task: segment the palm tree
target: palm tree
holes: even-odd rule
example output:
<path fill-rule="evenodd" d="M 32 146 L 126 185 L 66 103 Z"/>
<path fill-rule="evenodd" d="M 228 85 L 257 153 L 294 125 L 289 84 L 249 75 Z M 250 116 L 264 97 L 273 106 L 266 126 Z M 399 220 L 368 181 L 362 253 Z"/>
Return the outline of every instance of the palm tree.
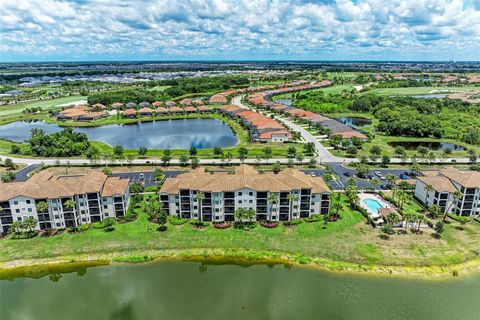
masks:
<path fill-rule="evenodd" d="M 65 207 L 68 209 L 73 210 L 75 207 L 75 202 L 71 199 L 67 200 L 64 204 L 64 208 Z"/>
<path fill-rule="evenodd" d="M 274 211 L 273 209 L 274 205 L 278 202 L 278 195 L 275 193 L 270 193 L 268 199 L 269 202 L 272 208 L 272 209 L 269 216 L 269 222 L 271 221 L 272 211 Z M 276 213 L 276 210 L 275 211 Z"/>
<path fill-rule="evenodd" d="M 396 177 L 395 175 L 390 173 L 386 175 L 386 180 L 390 183 L 390 187 L 392 190 L 394 183 L 395 185 Z"/>
<path fill-rule="evenodd" d="M 380 183 L 379 179 L 375 178 L 372 178 L 370 182 L 371 182 L 371 183 L 374 187 L 374 191 L 376 186 L 377 187 Z"/>
<path fill-rule="evenodd" d="M 333 192 L 330 195 L 330 210 L 331 210 L 335 213 L 335 217 L 338 218 L 339 216 L 339 212 L 342 208 L 343 207 L 341 201 L 341 194 L 337 192 L 335 197 Z"/>
<path fill-rule="evenodd" d="M 42 212 L 46 212 L 48 209 L 48 203 L 44 201 L 43 201 L 36 203 L 36 208 L 37 212 L 42 213 Z"/>
<path fill-rule="evenodd" d="M 288 194 L 287 198 L 289 201 L 290 206 L 289 211 L 289 220 L 293 219 L 292 218 L 293 204 L 293 202 L 297 200 L 297 199 L 296 195 L 291 192 L 291 193 Z"/>
<path fill-rule="evenodd" d="M 426 203 L 428 206 L 428 201 L 430 193 L 430 192 L 434 191 L 434 189 L 432 185 L 428 184 L 425 188 L 426 192 L 425 205 Z"/>
<path fill-rule="evenodd" d="M 446 220 L 446 218 L 453 204 L 458 202 L 461 198 L 462 200 L 463 194 L 459 191 L 457 190 L 453 192 L 452 197 L 453 195 L 453 199 L 452 201 L 449 205 L 447 209 L 445 210 L 443 218 L 443 222 L 447 221 Z"/>
<path fill-rule="evenodd" d="M 195 197 L 199 204 L 199 209 L 200 221 L 203 221 L 202 206 L 202 201 L 205 200 L 205 194 L 202 192 L 198 192 Z"/>

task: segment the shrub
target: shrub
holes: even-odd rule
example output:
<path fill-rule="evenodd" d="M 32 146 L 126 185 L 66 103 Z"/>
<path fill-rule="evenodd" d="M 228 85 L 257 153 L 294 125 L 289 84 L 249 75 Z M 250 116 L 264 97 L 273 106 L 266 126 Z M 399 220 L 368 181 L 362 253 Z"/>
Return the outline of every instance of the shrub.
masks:
<path fill-rule="evenodd" d="M 107 232 L 111 232 L 115 230 L 115 227 L 112 225 L 108 225 L 110 226 L 105 227 L 104 231 Z"/>
<path fill-rule="evenodd" d="M 244 230 L 250 230 L 254 229 L 257 225 L 256 222 L 247 222 L 235 221 L 234 223 L 234 227 L 235 229 Z"/>
<path fill-rule="evenodd" d="M 162 232 L 166 231 L 167 230 L 167 226 L 165 225 L 160 225 L 157 229 L 157 231 Z"/>
<path fill-rule="evenodd" d="M 302 219 L 306 222 L 317 222 L 322 220 L 321 216 L 317 214 L 311 216 L 307 218 Z"/>
<path fill-rule="evenodd" d="M 168 222 L 173 225 L 182 225 L 189 221 L 185 218 L 182 218 L 174 216 L 169 216 L 168 218 Z"/>
<path fill-rule="evenodd" d="M 158 186 L 152 185 L 153 186 L 149 186 L 145 188 L 145 192 L 157 192 L 158 190 Z"/>
<path fill-rule="evenodd" d="M 197 228 L 202 229 L 208 226 L 209 224 L 208 222 L 204 222 L 196 219 L 193 220 L 192 221 L 191 219 L 190 224 L 193 226 Z"/>

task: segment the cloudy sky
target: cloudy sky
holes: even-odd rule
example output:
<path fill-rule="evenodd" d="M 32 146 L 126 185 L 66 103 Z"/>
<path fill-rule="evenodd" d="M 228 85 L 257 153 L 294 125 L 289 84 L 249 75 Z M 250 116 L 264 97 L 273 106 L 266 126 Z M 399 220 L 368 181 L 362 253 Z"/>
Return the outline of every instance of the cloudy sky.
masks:
<path fill-rule="evenodd" d="M 204 0 L 161 0 L 157 1 L 95 0 L 0 0 L 0 61 L 119 60 L 257 59 L 340 60 L 480 60 L 480 0 L 280 0 Z"/>

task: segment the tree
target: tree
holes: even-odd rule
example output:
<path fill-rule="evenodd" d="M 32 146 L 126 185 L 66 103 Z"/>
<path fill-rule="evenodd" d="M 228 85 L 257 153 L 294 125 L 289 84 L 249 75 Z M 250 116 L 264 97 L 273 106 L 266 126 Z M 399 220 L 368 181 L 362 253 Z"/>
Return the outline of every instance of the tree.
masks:
<path fill-rule="evenodd" d="M 114 147 L 113 152 L 114 156 L 118 159 L 123 159 L 124 155 L 124 148 L 122 146 L 118 145 Z"/>
<path fill-rule="evenodd" d="M 302 154 L 303 153 L 298 153 L 296 156 L 296 160 L 301 163 L 303 162 L 304 158 Z"/>
<path fill-rule="evenodd" d="M 358 165 L 357 163 L 356 170 L 357 176 L 362 177 L 360 178 L 365 178 L 367 175 L 369 171 L 369 169 L 368 165 L 363 163 L 359 163 Z"/>
<path fill-rule="evenodd" d="M 400 146 L 396 146 L 398 147 L 395 147 L 395 154 L 400 158 L 404 158 L 406 156 L 406 152 L 404 147 Z"/>
<path fill-rule="evenodd" d="M 191 157 L 196 156 L 198 152 L 197 151 L 196 147 L 192 146 L 189 151 L 189 153 Z"/>
<path fill-rule="evenodd" d="M 353 156 L 357 154 L 358 152 L 358 150 L 356 146 L 350 145 L 352 146 L 347 147 L 346 152 L 348 155 Z"/>
<path fill-rule="evenodd" d="M 214 156 L 218 158 L 219 157 L 223 155 L 223 151 L 222 148 L 217 146 L 216 148 L 215 146 L 213 153 L 214 151 Z"/>
<path fill-rule="evenodd" d="M 412 170 L 415 175 L 415 176 L 419 176 L 418 175 L 421 169 L 420 165 L 417 161 L 413 161 L 413 162 L 410 169 Z"/>
<path fill-rule="evenodd" d="M 435 231 L 437 236 L 440 238 L 442 233 L 443 233 L 444 229 L 444 223 L 443 221 L 439 221 L 435 223 L 434 227 L 434 231 Z"/>
<path fill-rule="evenodd" d="M 105 175 L 110 176 L 112 175 L 112 171 L 109 167 L 106 167 L 102 168 L 102 171 Z"/>
<path fill-rule="evenodd" d="M 199 208 L 200 221 L 203 221 L 203 217 L 202 206 L 203 202 L 205 199 L 205 194 L 202 192 L 198 192 L 195 197 L 196 201 L 198 202 Z"/>
<path fill-rule="evenodd" d="M 13 170 L 17 167 L 16 166 L 12 160 L 13 159 L 7 158 L 4 160 L 4 164 L 6 168 L 7 166 L 7 169 Z"/>
<path fill-rule="evenodd" d="M 165 175 L 162 169 L 160 168 L 155 168 L 154 174 L 154 178 L 155 182 L 159 183 L 160 182 L 162 181 Z"/>
<path fill-rule="evenodd" d="M 194 169 L 198 167 L 199 165 L 199 159 L 197 157 L 193 157 L 192 159 L 191 157 L 191 168 Z"/>
<path fill-rule="evenodd" d="M 36 204 L 36 209 L 38 213 L 40 213 L 47 212 L 48 208 L 49 207 L 47 202 L 45 201 L 41 201 L 37 203 Z"/>
<path fill-rule="evenodd" d="M 264 156 L 264 157 L 267 161 L 268 163 L 268 158 L 269 160 L 272 156 L 272 152 L 273 154 L 272 148 L 268 146 L 267 146 L 262 149 Z"/>
<path fill-rule="evenodd" d="M 278 195 L 277 193 L 273 193 L 271 192 L 268 197 L 268 201 L 271 206 L 271 212 L 269 216 L 268 215 L 269 219 L 267 220 L 271 221 L 271 217 L 274 211 L 276 214 L 277 212 L 276 204 L 278 203 Z"/>
<path fill-rule="evenodd" d="M 12 144 L 11 147 L 11 153 L 13 154 L 17 154 L 21 153 L 21 150 L 20 146 L 16 145 L 17 144 Z"/>
<path fill-rule="evenodd" d="M 144 187 L 142 183 L 138 182 L 133 182 L 130 186 L 130 192 L 136 194 L 142 193 L 144 191 Z"/>
<path fill-rule="evenodd" d="M 287 153 L 287 157 L 291 159 L 295 158 L 297 152 L 295 147 L 291 146 L 289 148 L 288 146 Z"/>
<path fill-rule="evenodd" d="M 171 151 L 168 149 L 167 149 L 163 151 L 163 156 L 162 154 L 161 160 L 164 166 L 168 166 L 170 161 L 171 161 Z"/>
<path fill-rule="evenodd" d="M 37 226 L 37 220 L 36 220 L 32 217 L 27 217 L 27 218 L 23 220 L 22 224 L 22 228 L 28 230 L 28 232 L 32 232 Z"/>
<path fill-rule="evenodd" d="M 448 214 L 451 208 L 454 203 L 456 204 L 461 198 L 462 200 L 463 194 L 459 191 L 457 190 L 452 193 L 452 198 L 453 198 L 449 205 L 446 209 L 444 213 L 444 215 L 442 221 L 445 222 Z"/>
<path fill-rule="evenodd" d="M 70 210 L 73 210 L 74 209 L 76 204 L 75 203 L 72 199 L 68 199 L 64 204 L 63 206 Z"/>
<path fill-rule="evenodd" d="M 182 166 L 187 166 L 189 161 L 189 157 L 187 155 L 183 154 L 182 154 L 179 159 L 181 167 Z"/>
<path fill-rule="evenodd" d="M 316 168 L 317 162 L 315 158 L 311 158 L 309 161 L 309 165 L 308 163 L 309 168 Z"/>
<path fill-rule="evenodd" d="M 473 149 L 469 149 L 468 151 L 469 157 L 469 161 L 473 163 L 477 162 L 478 156 L 475 150 Z"/>
<path fill-rule="evenodd" d="M 313 155 L 315 151 L 315 146 L 313 142 L 309 142 L 303 145 L 303 150 L 304 154 L 309 155 Z"/>
<path fill-rule="evenodd" d="M 10 172 L 10 171 L 1 175 L 1 181 L 6 183 L 14 181 L 16 178 L 16 176 L 14 172 Z"/>
<path fill-rule="evenodd" d="M 145 157 L 147 155 L 148 149 L 144 146 L 140 146 L 142 147 L 139 147 L 138 151 L 138 155 L 141 157 Z"/>
<path fill-rule="evenodd" d="M 377 145 L 373 145 L 370 149 L 370 151 L 369 149 L 370 154 L 378 156 L 380 156 L 382 151 L 380 147 Z"/>
<path fill-rule="evenodd" d="M 297 196 L 292 192 L 290 192 L 287 197 L 287 198 L 289 201 L 289 220 L 293 219 L 292 218 L 293 208 L 293 204 L 296 200 L 297 202 Z"/>
<path fill-rule="evenodd" d="M 277 161 L 274 165 L 273 168 L 273 172 L 276 174 L 280 172 L 281 170 L 281 166 L 280 162 Z"/>
<path fill-rule="evenodd" d="M 390 184 L 390 188 L 392 189 L 394 184 L 395 184 L 396 180 L 396 176 L 394 174 L 388 173 L 390 174 L 387 174 L 385 178 L 386 178 L 386 179 L 389 183 Z"/>
<path fill-rule="evenodd" d="M 332 211 L 335 218 L 339 218 L 340 217 L 339 213 L 340 211 L 343 207 L 341 200 L 341 194 L 339 193 L 335 193 L 331 192 L 329 196 L 330 200 L 330 210 Z"/>
<path fill-rule="evenodd" d="M 238 150 L 238 155 L 240 160 L 243 162 L 247 156 L 248 152 L 248 149 L 245 147 L 240 147 Z"/>
<path fill-rule="evenodd" d="M 458 216 L 457 219 L 460 225 L 460 227 L 459 225 L 460 230 L 464 230 L 464 226 L 470 221 L 470 218 L 468 217 L 462 216 Z"/>
<path fill-rule="evenodd" d="M 434 218 L 440 216 L 441 212 L 441 208 L 437 205 L 434 204 L 434 205 L 429 206 L 427 209 L 429 213 L 430 217 Z"/>
<path fill-rule="evenodd" d="M 428 154 L 429 150 L 428 148 L 421 146 L 417 150 L 421 157 L 425 159 L 427 154 Z"/>
<path fill-rule="evenodd" d="M 142 202 L 142 209 L 149 217 L 150 221 L 155 221 L 157 218 L 157 213 L 159 213 L 162 209 L 163 203 L 159 202 L 157 198 L 156 197 L 148 199 Z"/>
<path fill-rule="evenodd" d="M 372 178 L 370 182 L 374 187 L 374 190 L 376 190 L 376 186 L 377 188 L 380 184 L 380 180 L 376 178 Z"/>
<path fill-rule="evenodd" d="M 390 162 L 391 161 L 390 156 L 386 155 L 383 155 L 382 158 L 382 165 L 383 167 L 387 167 Z"/>

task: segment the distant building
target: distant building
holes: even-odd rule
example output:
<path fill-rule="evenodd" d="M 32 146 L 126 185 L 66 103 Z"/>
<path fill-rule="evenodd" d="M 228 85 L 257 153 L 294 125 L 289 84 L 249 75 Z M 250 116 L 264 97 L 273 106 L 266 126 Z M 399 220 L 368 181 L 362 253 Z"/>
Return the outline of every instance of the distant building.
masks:
<path fill-rule="evenodd" d="M 222 94 L 216 94 L 212 96 L 211 96 L 209 100 L 209 103 L 212 104 L 224 104 L 228 103 L 228 100 L 226 96 Z"/>
<path fill-rule="evenodd" d="M 127 109 L 123 112 L 123 116 L 126 118 L 135 118 L 137 115 L 137 111 L 134 109 Z"/>

